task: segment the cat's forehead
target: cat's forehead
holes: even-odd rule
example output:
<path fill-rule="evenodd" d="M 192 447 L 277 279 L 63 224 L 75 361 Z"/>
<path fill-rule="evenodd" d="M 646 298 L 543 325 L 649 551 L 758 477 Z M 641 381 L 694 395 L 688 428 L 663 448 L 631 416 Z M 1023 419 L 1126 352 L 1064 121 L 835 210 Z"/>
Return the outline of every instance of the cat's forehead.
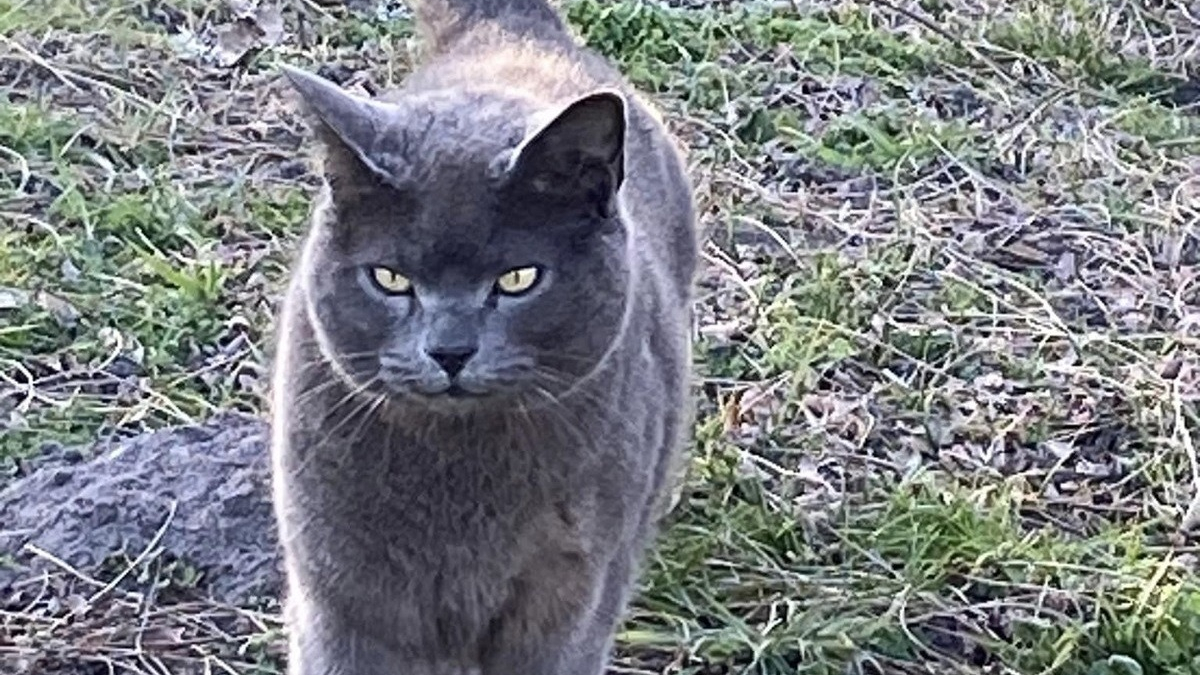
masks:
<path fill-rule="evenodd" d="M 523 101 L 459 94 L 451 96 L 430 95 L 404 100 L 387 129 L 387 139 L 376 147 L 387 154 L 379 164 L 396 168 L 404 178 L 402 190 L 384 188 L 354 210 L 357 247 L 364 254 L 392 257 L 429 269 L 482 269 L 548 244 L 524 226 L 539 209 L 539 204 L 512 204 L 499 189 L 494 172 L 498 161 L 503 161 L 537 122 L 538 108 Z"/>
<path fill-rule="evenodd" d="M 420 225 L 429 230 L 429 239 L 466 237 L 474 242 L 493 237 L 498 212 L 503 207 L 496 192 L 494 169 L 496 161 L 518 145 L 526 132 L 525 110 L 487 100 L 476 101 L 477 105 L 463 105 L 460 97 L 458 106 L 439 98 L 420 101 L 410 107 L 406 124 L 405 163 L 411 168 L 413 205 L 420 211 Z"/>
<path fill-rule="evenodd" d="M 516 147 L 528 131 L 537 110 L 520 99 L 498 99 L 493 96 L 458 94 L 453 95 L 427 95 L 405 101 L 398 109 L 391 132 L 398 137 L 396 146 L 421 173 L 481 166 L 486 167 L 499 153 Z"/>
<path fill-rule="evenodd" d="M 535 262 L 545 263 L 558 257 L 559 251 L 550 239 L 538 236 L 535 231 L 508 227 L 500 220 L 483 216 L 473 220 L 456 219 L 443 221 L 431 218 L 423 218 L 416 228 L 409 228 L 396 232 L 397 237 L 393 241 L 396 259 L 405 261 L 405 265 L 423 278 L 453 284 L 457 281 L 474 281 L 496 274 L 513 265 Z"/>
<path fill-rule="evenodd" d="M 375 195 L 370 203 L 355 211 L 356 217 L 349 228 L 358 244 L 354 247 L 369 257 L 379 255 L 405 261 L 408 268 L 418 266 L 428 272 L 459 269 L 475 270 L 488 268 L 512 257 L 544 245 L 540 238 L 519 223 L 513 208 L 483 175 L 484 169 L 459 158 L 429 168 L 425 179 L 403 193 L 387 189 Z M 529 209 L 516 209 L 528 213 Z"/>

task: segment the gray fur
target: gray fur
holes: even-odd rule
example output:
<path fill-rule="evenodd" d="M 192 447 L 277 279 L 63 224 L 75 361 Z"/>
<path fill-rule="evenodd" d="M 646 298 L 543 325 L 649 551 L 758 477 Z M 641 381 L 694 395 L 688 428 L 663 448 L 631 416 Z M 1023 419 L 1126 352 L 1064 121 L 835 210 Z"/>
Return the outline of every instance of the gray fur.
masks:
<path fill-rule="evenodd" d="M 644 556 L 675 483 L 690 422 L 690 308 L 697 253 L 692 192 L 679 151 L 654 113 L 607 63 L 575 45 L 550 7 L 539 0 L 442 0 L 419 11 L 433 53 L 401 90 L 378 102 L 361 101 L 310 74 L 289 71 L 320 141 L 326 184 L 282 309 L 273 398 L 273 496 L 286 560 L 291 675 L 596 675 L 602 672 Z M 492 292 L 498 275 L 526 265 L 541 266 L 542 279 L 518 298 Z M 384 264 L 413 280 L 413 295 L 386 295 L 365 269 Z M 462 353 L 456 377 L 437 354 Z"/>

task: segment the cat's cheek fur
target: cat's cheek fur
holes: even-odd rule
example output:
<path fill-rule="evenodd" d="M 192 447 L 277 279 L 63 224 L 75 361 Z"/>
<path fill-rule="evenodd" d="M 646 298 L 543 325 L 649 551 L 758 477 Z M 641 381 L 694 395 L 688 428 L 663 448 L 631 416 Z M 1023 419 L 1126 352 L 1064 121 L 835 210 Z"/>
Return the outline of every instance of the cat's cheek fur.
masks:
<path fill-rule="evenodd" d="M 323 273 L 313 273 L 306 290 L 310 314 L 315 324 L 314 328 L 320 335 L 327 354 L 338 360 L 342 370 L 357 384 L 365 382 L 373 373 L 379 349 L 394 332 L 395 327 L 391 316 L 394 310 L 389 310 L 381 299 L 363 290 L 357 270 L 326 266 Z"/>
<path fill-rule="evenodd" d="M 632 281 L 623 233 L 613 233 L 606 236 L 593 233 L 587 240 L 576 263 L 558 275 L 553 288 L 543 296 L 535 299 L 527 310 L 528 320 L 512 323 L 513 341 L 535 345 L 541 354 L 563 356 L 562 361 L 572 362 L 573 367 L 568 367 L 563 362 L 556 365 L 580 376 L 601 361 L 620 334 L 629 300 L 628 289 Z M 586 310 L 580 306 L 580 298 L 587 298 Z M 596 294 L 595 289 L 609 289 L 603 294 Z"/>

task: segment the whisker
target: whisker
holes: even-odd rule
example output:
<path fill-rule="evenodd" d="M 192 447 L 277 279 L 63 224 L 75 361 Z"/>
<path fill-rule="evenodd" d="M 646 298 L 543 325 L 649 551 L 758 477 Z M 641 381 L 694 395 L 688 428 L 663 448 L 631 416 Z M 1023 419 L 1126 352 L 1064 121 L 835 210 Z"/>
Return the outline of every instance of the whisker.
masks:
<path fill-rule="evenodd" d="M 357 444 L 369 423 L 373 422 L 378 411 L 387 398 L 386 394 L 380 393 L 373 397 L 365 413 L 363 414 L 358 426 L 355 430 L 347 439 L 344 450 L 338 458 L 338 464 L 340 465 L 345 462 L 346 458 L 357 449 Z"/>
<path fill-rule="evenodd" d="M 346 384 L 343 380 L 329 365 L 329 361 L 317 359 L 301 363 L 298 368 L 294 368 L 294 374 L 301 377 L 313 370 L 324 368 L 329 370 L 329 378 L 303 390 L 297 393 L 293 405 L 301 405 L 317 395 L 333 386 Z M 370 351 L 348 353 L 342 357 L 351 359 L 369 356 L 376 352 Z M 374 377 L 378 376 L 377 372 Z"/>
<path fill-rule="evenodd" d="M 301 391 L 296 396 L 291 403 L 295 406 L 299 406 L 305 404 L 318 395 L 327 391 L 336 386 L 346 384 L 336 377 L 331 377 L 330 379 L 319 382 L 315 385 Z"/>
<path fill-rule="evenodd" d="M 548 399 L 551 403 L 538 411 L 552 415 L 572 438 L 576 442 L 586 449 L 592 449 L 594 445 L 591 434 L 584 429 L 580 420 L 567 418 L 568 409 L 562 405 L 554 395 L 543 387 L 535 384 L 533 390 Z"/>
<path fill-rule="evenodd" d="M 552 384 L 561 386 L 563 390 L 555 399 L 555 403 L 561 404 L 561 399 L 571 396 L 579 396 L 583 398 L 584 402 L 602 405 L 606 403 L 599 393 L 579 387 L 577 379 L 555 370 L 544 366 L 536 366 L 533 373 L 540 378 L 548 381 Z"/>
<path fill-rule="evenodd" d="M 549 408 L 562 419 L 561 411 L 570 409 L 563 400 L 569 395 L 578 399 L 599 409 L 606 409 L 611 402 L 604 399 L 603 392 L 592 391 L 586 388 L 579 388 L 556 396 L 535 380 L 534 388 L 541 396 L 549 401 L 548 405 L 540 407 L 539 411 Z M 564 386 L 568 386 L 573 382 L 573 378 L 547 367 L 539 366 L 534 369 L 534 373 L 539 379 L 552 382 Z M 613 424 L 620 433 L 637 435 L 632 422 L 624 418 L 604 416 L 604 424 Z"/>
<path fill-rule="evenodd" d="M 596 356 L 593 354 L 588 354 L 576 352 L 542 352 L 539 355 L 539 361 L 563 360 L 590 365 L 596 361 Z"/>
<path fill-rule="evenodd" d="M 307 455 L 301 463 L 294 469 L 293 474 L 298 474 L 305 470 L 316 454 L 344 425 L 365 410 L 370 409 L 374 410 L 378 406 L 377 399 L 382 398 L 382 394 L 375 397 L 371 397 L 361 400 L 358 406 L 345 415 L 315 443 L 310 443 L 306 449 Z M 337 409 L 347 401 L 352 400 L 376 382 L 376 378 L 371 378 L 361 386 L 356 388 L 347 394 L 334 406 L 330 408 L 327 416 Z M 353 445 L 352 441 L 346 445 Z"/>

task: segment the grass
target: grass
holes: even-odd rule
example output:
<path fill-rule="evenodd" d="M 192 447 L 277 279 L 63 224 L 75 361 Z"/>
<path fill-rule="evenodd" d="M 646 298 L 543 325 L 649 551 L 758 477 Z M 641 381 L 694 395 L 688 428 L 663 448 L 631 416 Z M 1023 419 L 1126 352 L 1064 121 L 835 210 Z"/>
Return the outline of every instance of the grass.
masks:
<path fill-rule="evenodd" d="M 1200 33 L 1179 2 L 1156 4 L 1062 0 L 805 3 L 803 11 L 760 3 L 678 8 L 637 1 L 570 0 L 564 8 L 580 33 L 661 101 L 691 153 L 708 240 L 699 297 L 697 438 L 689 489 L 654 555 L 620 640 L 616 667 L 623 673 L 989 673 L 1119 675 L 1200 673 L 1200 557 L 1188 512 L 1197 479 L 1200 285 L 1200 120 L 1194 46 Z M 0 1 L 0 453 L 20 458 L 47 442 L 78 443 L 194 419 L 221 408 L 261 409 L 266 343 L 285 268 L 315 185 L 299 152 L 303 133 L 271 73 L 277 60 L 307 63 L 383 85 L 400 80 L 412 61 L 411 31 L 402 11 L 315 10 L 300 2 L 284 10 L 285 36 L 245 52 L 201 53 L 236 22 L 227 9 L 188 1 Z M 247 613 L 220 625 L 189 620 L 210 610 L 183 603 L 163 609 L 164 625 L 209 636 L 232 673 L 280 673 L 278 616 Z M 137 623 L 138 607 L 115 607 L 112 614 Z"/>

